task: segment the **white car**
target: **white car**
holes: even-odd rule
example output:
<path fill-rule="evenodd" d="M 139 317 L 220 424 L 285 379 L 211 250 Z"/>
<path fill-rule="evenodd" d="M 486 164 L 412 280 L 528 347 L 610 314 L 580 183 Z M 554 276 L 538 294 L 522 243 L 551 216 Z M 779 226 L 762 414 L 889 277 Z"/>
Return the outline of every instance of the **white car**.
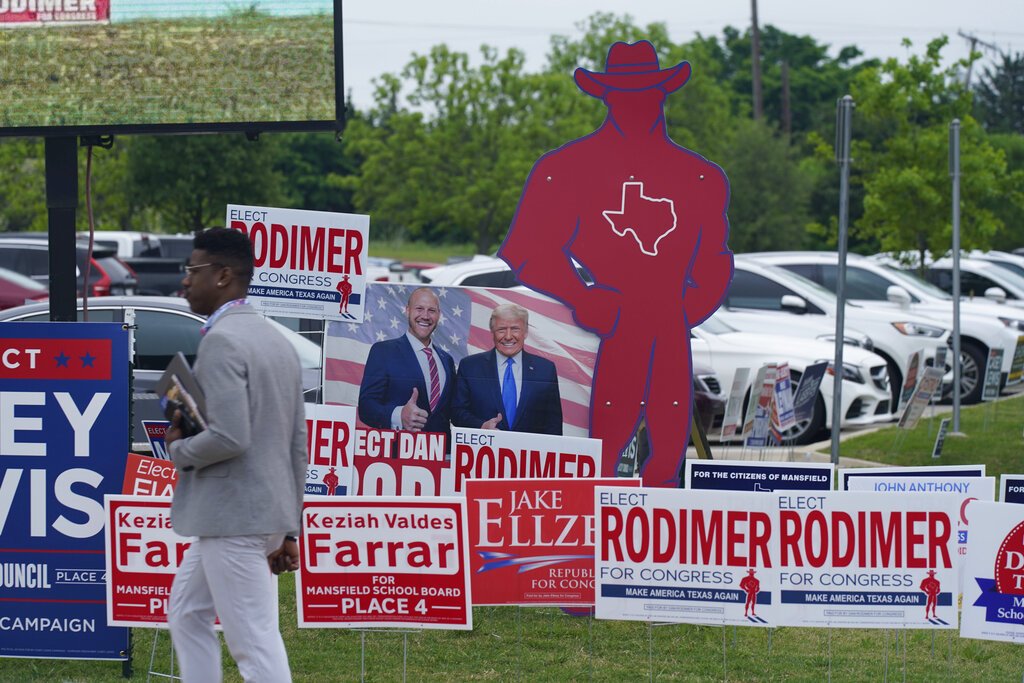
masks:
<path fill-rule="evenodd" d="M 808 366 L 821 361 L 833 362 L 833 344 L 821 341 L 793 337 L 740 332 L 713 317 L 691 331 L 691 351 L 694 364 L 703 364 L 712 367 L 722 383 L 723 390 L 729 393 L 737 370 L 748 367 L 751 371 L 745 393 L 744 407 L 749 399 L 752 382 L 758 368 L 767 363 L 789 363 L 794 394 L 804 371 Z M 859 348 L 851 347 L 844 350 L 840 427 L 863 426 L 891 421 L 889 380 L 886 360 L 877 354 Z M 834 373 L 830 371 L 823 378 L 810 420 L 802 422 L 783 435 L 795 443 L 803 444 L 815 442 L 832 424 Z"/>
<path fill-rule="evenodd" d="M 428 269 L 422 270 L 419 275 L 423 283 L 440 286 L 467 286 L 508 288 L 520 285 L 514 274 L 505 262 L 495 256 L 475 255 L 470 259 Z"/>
<path fill-rule="evenodd" d="M 1024 308 L 1024 278 L 999 264 L 989 260 L 962 257 L 959 261 L 960 273 L 960 291 L 962 296 L 970 298 L 984 298 L 1016 308 Z M 948 293 L 952 293 L 952 270 L 953 264 L 951 258 L 943 258 L 929 265 L 924 274 L 926 279 Z"/>
<path fill-rule="evenodd" d="M 952 328 L 952 296 L 910 273 L 861 255 L 849 254 L 847 259 L 845 295 L 851 302 L 927 316 L 941 321 L 944 326 Z M 1011 367 L 1020 336 L 1024 330 L 1024 315 L 987 301 L 967 300 L 960 304 L 961 330 L 961 398 L 966 404 L 980 401 L 989 350 L 995 348 L 1004 350 L 1001 372 L 1004 385 Z M 766 252 L 746 255 L 786 269 L 835 291 L 838 267 L 838 255 L 834 252 Z"/>
<path fill-rule="evenodd" d="M 733 279 L 722 305 L 728 310 L 755 312 L 788 312 L 793 320 L 806 316 L 829 320 L 834 325 L 838 304 L 834 294 L 818 284 L 780 268 L 739 254 L 735 259 Z M 873 343 L 873 351 L 887 360 L 893 400 L 890 408 L 895 411 L 898 407 L 898 395 L 913 354 L 921 351 L 924 364 L 933 364 L 937 347 L 948 347 L 949 331 L 940 321 L 920 315 L 909 315 L 901 311 L 878 310 L 848 303 L 844 315 L 845 324 L 869 336 Z M 738 329 L 756 332 L 764 329 L 764 321 L 757 324 L 751 322 Z"/>

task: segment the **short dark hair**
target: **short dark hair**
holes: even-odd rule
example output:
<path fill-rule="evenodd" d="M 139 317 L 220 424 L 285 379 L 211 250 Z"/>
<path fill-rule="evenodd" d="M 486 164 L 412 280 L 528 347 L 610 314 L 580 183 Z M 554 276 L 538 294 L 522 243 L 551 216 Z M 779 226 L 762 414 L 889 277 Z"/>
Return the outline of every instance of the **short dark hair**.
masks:
<path fill-rule="evenodd" d="M 207 229 L 196 234 L 193 240 L 193 249 L 206 251 L 210 256 L 220 260 L 223 264 L 232 268 L 238 277 L 248 282 L 252 279 L 254 267 L 254 256 L 251 242 L 246 235 L 237 230 L 219 227 Z"/>

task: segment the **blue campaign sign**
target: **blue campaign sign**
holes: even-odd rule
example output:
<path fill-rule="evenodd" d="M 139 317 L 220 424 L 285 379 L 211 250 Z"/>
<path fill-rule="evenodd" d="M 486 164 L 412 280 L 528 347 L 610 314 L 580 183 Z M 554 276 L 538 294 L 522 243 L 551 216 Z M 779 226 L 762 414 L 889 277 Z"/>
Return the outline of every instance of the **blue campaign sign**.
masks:
<path fill-rule="evenodd" d="M 4 323 L 0 352 L 0 618 L 0 656 L 122 660 L 128 657 L 128 629 L 106 626 L 103 495 L 120 492 L 128 452 L 128 335 L 119 323 Z"/>
<path fill-rule="evenodd" d="M 975 465 L 917 466 L 896 466 L 852 468 L 839 468 L 838 473 L 838 490 L 849 490 L 848 482 L 850 477 L 866 476 L 885 477 L 895 476 L 906 477 L 936 477 L 940 476 L 953 477 L 985 477 L 985 464 Z"/>
<path fill-rule="evenodd" d="M 1000 476 L 999 485 L 999 502 L 1024 504 L 1024 474 L 1004 474 Z"/>
<path fill-rule="evenodd" d="M 752 491 L 769 492 L 779 490 L 832 490 L 833 468 L 831 463 L 806 462 L 808 463 L 723 460 L 700 460 L 686 459 L 685 487 L 692 489 L 734 491 Z"/>

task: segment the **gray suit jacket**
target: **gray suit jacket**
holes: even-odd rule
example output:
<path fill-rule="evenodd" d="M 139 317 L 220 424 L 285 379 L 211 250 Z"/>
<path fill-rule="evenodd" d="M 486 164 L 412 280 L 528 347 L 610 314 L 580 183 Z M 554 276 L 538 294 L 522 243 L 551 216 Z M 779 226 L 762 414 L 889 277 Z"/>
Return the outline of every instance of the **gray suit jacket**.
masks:
<path fill-rule="evenodd" d="M 201 341 L 194 371 L 206 399 L 208 429 L 194 436 L 174 442 L 168 450 L 180 476 L 173 498 L 171 518 L 174 529 L 184 536 L 226 536 L 289 533 L 298 533 L 306 471 L 306 434 L 300 363 L 291 344 L 249 305 L 239 305 L 226 310 Z"/>

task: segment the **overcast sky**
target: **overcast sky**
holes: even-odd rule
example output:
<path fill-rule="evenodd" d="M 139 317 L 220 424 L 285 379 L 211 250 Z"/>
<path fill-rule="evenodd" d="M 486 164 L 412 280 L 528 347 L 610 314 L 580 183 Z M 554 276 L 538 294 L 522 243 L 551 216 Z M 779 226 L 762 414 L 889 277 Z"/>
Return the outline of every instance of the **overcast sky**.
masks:
<path fill-rule="evenodd" d="M 579 37 L 575 24 L 598 11 L 630 14 L 639 25 L 664 21 L 674 42 L 684 42 L 696 34 L 719 35 L 724 26 L 748 27 L 750 20 L 750 0 L 707 0 L 699 3 L 686 0 L 634 0 L 615 2 L 603 0 L 344 0 L 344 49 L 346 90 L 350 90 L 358 108 L 372 105 L 371 79 L 385 72 L 399 72 L 413 52 L 422 53 L 442 42 L 454 49 L 476 55 L 483 42 L 502 49 L 518 47 L 526 52 L 528 71 L 542 68 L 552 33 Z M 760 25 L 771 24 L 789 33 L 808 35 L 836 49 L 854 43 L 870 57 L 908 56 L 900 41 L 905 37 L 914 41 L 913 53 L 921 53 L 928 40 L 945 33 L 951 40 L 943 54 L 950 61 L 968 55 L 968 42 L 956 35 L 959 29 L 1007 52 L 1024 52 L 1024 0 L 858 0 L 842 3 L 832 0 L 760 0 L 758 7 Z"/>

